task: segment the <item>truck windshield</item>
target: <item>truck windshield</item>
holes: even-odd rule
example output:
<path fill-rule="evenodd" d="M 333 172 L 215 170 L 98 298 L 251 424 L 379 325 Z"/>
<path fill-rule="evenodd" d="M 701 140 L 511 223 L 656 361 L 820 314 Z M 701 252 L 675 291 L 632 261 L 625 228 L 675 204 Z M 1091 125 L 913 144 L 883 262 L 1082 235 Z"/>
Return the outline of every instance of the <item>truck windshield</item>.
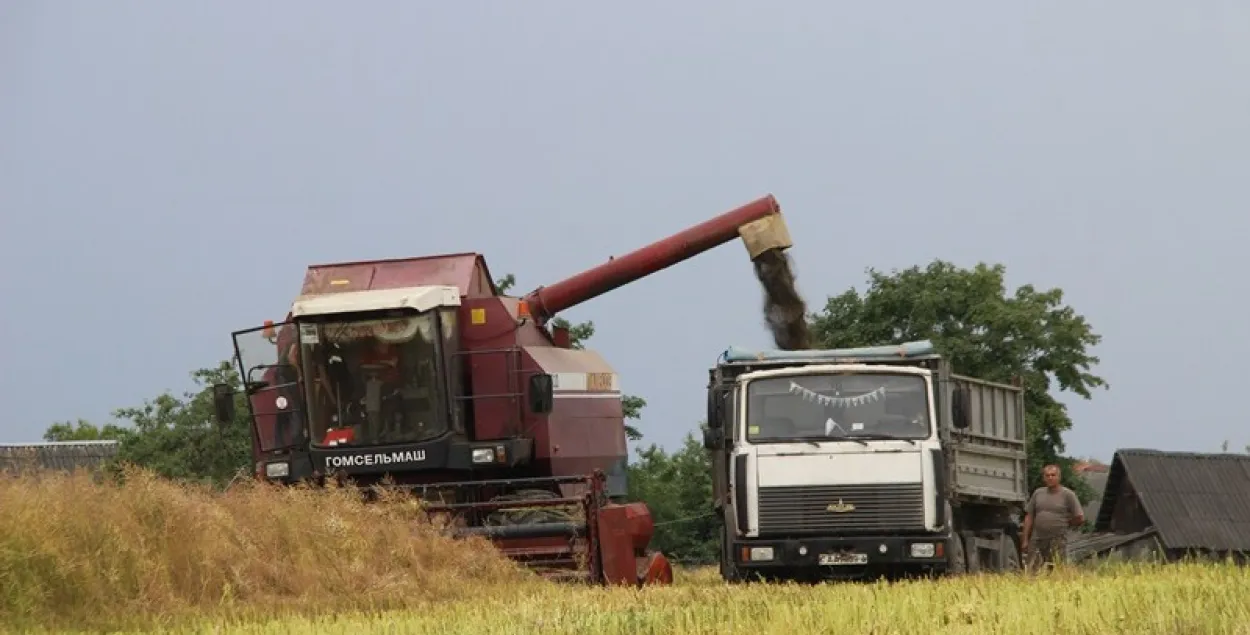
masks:
<path fill-rule="evenodd" d="M 746 418 L 747 441 L 754 443 L 783 442 L 800 440 L 907 439 L 914 440 L 927 438 L 930 430 L 926 387 L 924 379 L 913 374 L 827 374 L 781 377 L 753 380 L 748 387 Z"/>
<path fill-rule="evenodd" d="M 301 324 L 299 329 L 302 372 L 308 392 L 308 416 L 313 443 L 322 446 L 362 446 L 418 442 L 438 437 L 448 430 L 448 417 L 439 370 L 440 343 L 433 314 L 374 320 Z"/>

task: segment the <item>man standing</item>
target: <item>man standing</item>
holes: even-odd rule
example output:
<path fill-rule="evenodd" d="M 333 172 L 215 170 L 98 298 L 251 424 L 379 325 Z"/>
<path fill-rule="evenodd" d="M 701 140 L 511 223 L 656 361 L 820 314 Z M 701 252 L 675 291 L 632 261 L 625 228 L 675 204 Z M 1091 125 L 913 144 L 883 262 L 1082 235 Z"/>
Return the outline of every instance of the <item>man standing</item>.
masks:
<path fill-rule="evenodd" d="M 1021 552 L 1028 554 L 1031 569 L 1043 563 L 1053 564 L 1064 557 L 1066 549 L 1066 536 L 1069 529 L 1081 526 L 1084 522 L 1083 510 L 1075 493 L 1060 484 L 1060 468 L 1056 465 L 1048 465 L 1043 468 L 1044 486 L 1035 490 L 1025 506 L 1025 514 L 1021 543 Z"/>

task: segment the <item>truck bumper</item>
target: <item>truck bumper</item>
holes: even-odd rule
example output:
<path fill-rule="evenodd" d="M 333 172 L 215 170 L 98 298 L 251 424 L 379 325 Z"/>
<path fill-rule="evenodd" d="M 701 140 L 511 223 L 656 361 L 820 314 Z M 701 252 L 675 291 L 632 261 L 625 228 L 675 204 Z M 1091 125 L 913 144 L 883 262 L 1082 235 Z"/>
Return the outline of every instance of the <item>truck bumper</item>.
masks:
<path fill-rule="evenodd" d="M 858 578 L 875 574 L 943 572 L 948 564 L 949 545 L 947 536 L 922 534 L 909 536 L 816 537 L 797 539 L 735 539 L 732 546 L 734 562 L 740 571 L 760 574 L 766 577 L 793 577 Z"/>

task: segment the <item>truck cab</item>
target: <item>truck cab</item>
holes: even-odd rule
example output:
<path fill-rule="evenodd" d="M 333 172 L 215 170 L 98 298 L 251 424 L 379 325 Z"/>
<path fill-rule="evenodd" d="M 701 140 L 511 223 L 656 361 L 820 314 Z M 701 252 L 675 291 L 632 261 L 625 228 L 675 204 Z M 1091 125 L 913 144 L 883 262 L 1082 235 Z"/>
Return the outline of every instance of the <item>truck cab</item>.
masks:
<path fill-rule="evenodd" d="M 953 507 L 963 508 L 959 497 L 952 498 L 950 467 L 956 435 L 969 427 L 968 390 L 926 341 L 898 346 L 826 351 L 749 351 L 731 348 L 710 374 L 705 448 L 712 454 L 714 492 L 722 521 L 721 571 L 724 579 L 861 577 L 874 573 L 937 573 L 966 567 L 964 548 L 968 543 L 958 529 Z"/>

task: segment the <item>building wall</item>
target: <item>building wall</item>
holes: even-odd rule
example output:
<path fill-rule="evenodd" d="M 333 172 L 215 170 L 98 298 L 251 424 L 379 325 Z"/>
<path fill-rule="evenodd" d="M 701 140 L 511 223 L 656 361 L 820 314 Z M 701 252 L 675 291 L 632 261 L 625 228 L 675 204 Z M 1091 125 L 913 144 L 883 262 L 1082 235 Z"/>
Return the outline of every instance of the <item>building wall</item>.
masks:
<path fill-rule="evenodd" d="M 1121 533 L 1130 533 L 1144 530 L 1151 524 L 1145 512 L 1136 493 L 1133 489 L 1128 479 L 1123 479 L 1120 484 L 1112 514 L 1109 529 L 1114 532 Z"/>

